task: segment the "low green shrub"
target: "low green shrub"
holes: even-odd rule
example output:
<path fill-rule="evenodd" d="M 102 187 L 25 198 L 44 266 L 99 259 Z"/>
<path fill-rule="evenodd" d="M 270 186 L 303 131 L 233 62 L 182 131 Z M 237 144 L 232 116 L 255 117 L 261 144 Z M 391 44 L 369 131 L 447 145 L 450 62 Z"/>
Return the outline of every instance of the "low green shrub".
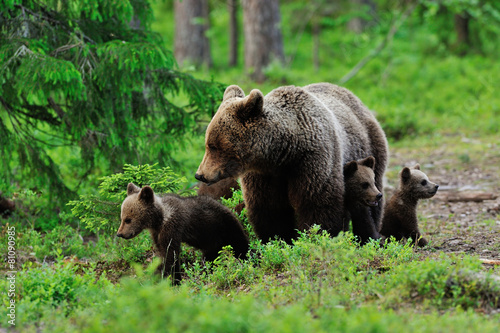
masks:
<path fill-rule="evenodd" d="M 410 262 L 406 265 L 397 265 L 389 274 L 385 285 L 376 287 L 383 294 L 384 304 L 396 308 L 402 303 L 410 302 L 419 303 L 426 307 L 436 307 L 441 310 L 455 307 L 468 308 L 490 308 L 495 309 L 500 308 L 500 279 L 494 275 L 481 272 L 481 262 L 473 257 L 462 257 L 441 254 L 438 260 L 432 259 Z"/>
<path fill-rule="evenodd" d="M 41 289 L 37 285 L 47 286 L 47 277 L 38 271 L 30 276 L 34 285 L 28 288 L 44 301 L 35 304 L 33 297 L 29 301 L 38 317 L 37 328 L 51 320 L 51 331 L 58 332 L 74 331 L 91 332 L 125 331 L 130 332 L 158 331 L 187 332 L 283 331 L 292 332 L 390 332 L 403 330 L 409 332 L 429 332 L 442 331 L 465 332 L 471 331 L 496 332 L 498 326 L 494 317 L 486 317 L 464 308 L 477 309 L 482 308 L 480 295 L 488 295 L 492 299 L 498 295 L 497 284 L 491 279 L 461 273 L 478 271 L 480 263 L 472 257 L 459 257 L 419 261 L 413 247 L 393 241 L 382 247 L 374 241 L 360 248 L 351 233 L 332 238 L 316 226 L 300 235 L 292 247 L 275 241 L 252 248 L 254 252 L 249 260 L 244 261 L 234 258 L 230 248 L 225 248 L 214 263 L 204 266 L 197 261 L 188 267 L 181 287 L 172 287 L 169 281 L 160 281 L 152 277 L 152 269 L 144 271 L 138 266 L 135 279 L 129 278 L 110 288 L 105 286 L 100 293 L 101 297 L 96 304 L 91 304 L 95 296 L 92 292 L 94 286 L 84 289 L 77 288 L 70 278 L 71 269 L 58 265 L 60 287 L 51 286 Z M 282 259 L 277 266 L 269 258 L 276 254 L 279 246 Z M 36 322 L 34 317 L 27 322 L 29 329 Z M 492 310 L 499 303 L 490 303 Z M 478 281 L 488 281 L 479 285 Z"/>
<path fill-rule="evenodd" d="M 123 173 L 118 173 L 108 176 L 102 177 L 98 195 L 82 195 L 79 200 L 70 201 L 68 205 L 72 206 L 72 214 L 79 219 L 88 230 L 96 233 L 103 232 L 109 235 L 116 231 L 117 224 L 120 220 L 120 207 L 122 202 L 126 197 L 127 185 L 131 182 L 140 187 L 146 185 L 150 185 L 156 193 L 178 192 L 186 182 L 185 178 L 180 177 L 176 174 L 168 167 L 159 168 L 157 164 L 151 165 L 148 164 L 136 166 L 125 164 Z"/>
<path fill-rule="evenodd" d="M 77 309 L 84 309 L 90 307 L 97 309 L 106 303 L 107 293 L 112 290 L 112 284 L 103 276 L 97 279 L 94 271 L 81 265 L 77 265 L 62 262 L 56 263 L 52 266 L 44 265 L 36 268 L 30 261 L 24 265 L 23 269 L 16 274 L 16 290 L 15 294 L 16 306 L 16 325 L 21 326 L 33 324 L 41 325 L 46 316 L 52 316 L 54 311 L 58 316 L 65 317 L 70 315 Z M 0 283 L 1 290 L 6 290 L 8 281 L 1 278 Z M 4 298 L 3 303 L 6 308 L 9 298 Z M 0 325 L 5 326 L 7 321 L 1 321 Z"/>

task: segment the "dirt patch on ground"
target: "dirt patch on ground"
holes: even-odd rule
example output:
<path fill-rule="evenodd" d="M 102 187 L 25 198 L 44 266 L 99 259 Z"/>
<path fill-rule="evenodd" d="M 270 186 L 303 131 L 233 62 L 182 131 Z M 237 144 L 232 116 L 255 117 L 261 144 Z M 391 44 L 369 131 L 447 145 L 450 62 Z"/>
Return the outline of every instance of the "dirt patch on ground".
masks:
<path fill-rule="evenodd" d="M 387 197 L 390 197 L 392 190 L 397 184 L 397 172 L 404 166 L 412 166 L 419 162 L 423 171 L 429 176 L 430 180 L 441 185 L 438 193 L 434 198 L 420 201 L 418 208 L 419 220 L 419 226 L 424 236 L 431 242 L 429 248 L 419 250 L 425 257 L 433 255 L 437 252 L 454 253 L 464 253 L 476 255 L 480 258 L 500 261 L 500 148 L 498 144 L 476 142 L 468 143 L 459 139 L 458 147 L 451 147 L 445 144 L 437 149 L 426 148 L 410 149 L 391 149 L 391 160 L 387 183 Z M 480 200 L 483 196 L 488 200 Z"/>

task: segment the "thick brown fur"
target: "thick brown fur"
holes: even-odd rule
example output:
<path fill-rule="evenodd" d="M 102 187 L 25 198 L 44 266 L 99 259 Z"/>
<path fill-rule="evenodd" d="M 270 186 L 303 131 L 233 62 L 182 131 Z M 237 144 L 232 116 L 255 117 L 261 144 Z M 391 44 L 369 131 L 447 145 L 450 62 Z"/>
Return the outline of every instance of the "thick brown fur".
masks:
<path fill-rule="evenodd" d="M 384 214 L 380 233 L 385 237 L 394 236 L 397 241 L 406 238 L 410 238 L 414 241 L 418 241 L 420 247 L 426 246 L 428 243 L 426 239 L 422 237 L 418 227 L 417 208 L 418 200 L 433 197 L 437 192 L 439 185 L 429 181 L 427 175 L 420 171 L 420 167 L 418 164 L 412 168 L 404 167 L 400 173 L 400 179 L 399 186 L 387 204 L 384 210 Z"/>
<path fill-rule="evenodd" d="M 129 182 L 127 189 L 127 197 L 122 204 L 121 211 L 121 223 L 116 236 L 128 239 L 135 237 L 144 229 L 149 230 L 156 248 L 157 254 L 163 261 L 158 270 L 163 276 L 173 275 L 173 279 L 177 282 L 180 280 L 179 255 L 182 242 L 201 250 L 205 259 L 211 261 L 217 258 L 219 252 L 224 246 L 231 245 L 236 257 L 245 258 L 248 250 L 248 239 L 240 222 L 228 208 L 208 196 L 182 197 L 171 193 L 161 197 L 155 195 L 151 187 L 145 185 L 142 189 Z"/>
<path fill-rule="evenodd" d="M 382 194 L 375 185 L 375 175 L 374 170 L 376 162 L 374 157 L 370 156 L 362 160 L 348 162 L 344 167 L 344 175 L 345 189 L 344 202 L 353 226 L 353 233 L 359 237 L 361 244 L 366 243 L 374 234 L 377 239 L 380 237 L 371 213 L 370 207 L 375 207 L 381 204 Z"/>
<path fill-rule="evenodd" d="M 220 201 L 222 198 L 227 199 L 232 198 L 233 194 L 233 190 L 239 190 L 240 187 L 236 179 L 232 178 L 226 178 L 214 184 L 209 185 L 203 182 L 199 182 L 199 188 L 197 192 L 198 195 L 206 195 Z M 239 215 L 245 206 L 245 202 L 240 202 L 233 210 Z"/>
<path fill-rule="evenodd" d="M 6 217 L 7 216 L 14 212 L 15 208 L 15 204 L 13 200 L 8 199 L 4 197 L 2 192 L 0 190 L 0 216 Z"/>
<path fill-rule="evenodd" d="M 199 182 L 197 194 L 200 195 L 206 195 L 218 200 L 222 198 L 228 199 L 232 197 L 232 189 L 236 190 L 241 189 L 236 179 L 232 178 L 226 178 L 216 183 L 209 185 L 203 182 Z"/>
<path fill-rule="evenodd" d="M 266 241 L 277 235 L 289 243 L 296 235 L 296 229 L 303 230 L 316 223 L 335 237 L 343 228 L 343 222 L 346 213 L 343 202 L 344 189 L 343 166 L 347 161 L 357 160 L 372 155 L 377 161 L 375 169 L 375 183 L 379 191 L 383 190 L 382 178 L 386 168 L 388 151 L 385 135 L 372 113 L 347 89 L 327 83 L 320 83 L 302 87 L 289 86 L 277 88 L 264 97 L 259 90 L 252 90 L 247 97 L 239 86 L 231 86 L 226 89 L 222 103 L 207 129 L 205 140 L 205 154 L 196 174 L 198 180 L 211 184 L 228 177 L 241 178 L 242 188 L 250 222 L 259 238 Z M 378 228 L 381 215 L 381 207 L 370 207 L 374 222 Z M 366 230 L 374 229 L 367 225 Z"/>

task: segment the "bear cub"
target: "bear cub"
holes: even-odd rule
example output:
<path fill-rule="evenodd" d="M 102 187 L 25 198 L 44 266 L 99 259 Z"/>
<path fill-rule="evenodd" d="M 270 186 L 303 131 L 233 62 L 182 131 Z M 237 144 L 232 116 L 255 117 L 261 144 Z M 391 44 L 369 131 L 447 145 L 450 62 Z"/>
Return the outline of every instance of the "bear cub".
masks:
<path fill-rule="evenodd" d="M 417 206 L 418 200 L 430 198 L 435 195 L 440 186 L 430 181 L 426 174 L 420 171 L 420 165 L 418 164 L 412 168 L 404 167 L 400 173 L 400 178 L 399 185 L 395 192 L 385 207 L 380 233 L 387 238 L 393 236 L 398 240 L 405 238 L 411 238 L 413 242 L 417 242 L 418 246 L 423 247 L 428 244 L 427 240 L 422 237 L 418 227 L 417 210 Z"/>
<path fill-rule="evenodd" d="M 136 236 L 144 229 L 148 229 L 155 245 L 158 256 L 162 259 L 162 263 L 158 268 L 158 272 L 163 276 L 172 275 L 175 283 L 180 282 L 180 274 L 179 255 L 182 241 L 202 251 L 205 260 L 214 261 L 224 246 L 231 245 L 234 251 L 235 256 L 244 259 L 248 250 L 248 239 L 241 224 L 233 213 L 226 207 L 217 201 L 207 196 L 181 197 L 175 194 L 167 194 L 161 197 L 155 194 L 151 186 L 145 186 L 141 189 L 132 183 L 128 183 L 127 196 L 121 207 L 121 224 L 116 235 L 125 239 L 130 239 Z"/>
<path fill-rule="evenodd" d="M 374 171 L 375 165 L 375 158 L 371 156 L 364 159 L 347 163 L 344 167 L 344 182 L 345 186 L 344 201 L 345 206 L 352 222 L 353 233 L 360 238 L 361 244 L 365 244 L 370 238 L 377 239 L 381 237 L 378 231 L 378 227 L 371 214 L 370 207 L 375 207 L 379 205 L 383 196 L 377 188 L 375 184 L 375 175 Z M 346 218 L 348 226 L 349 216 Z"/>

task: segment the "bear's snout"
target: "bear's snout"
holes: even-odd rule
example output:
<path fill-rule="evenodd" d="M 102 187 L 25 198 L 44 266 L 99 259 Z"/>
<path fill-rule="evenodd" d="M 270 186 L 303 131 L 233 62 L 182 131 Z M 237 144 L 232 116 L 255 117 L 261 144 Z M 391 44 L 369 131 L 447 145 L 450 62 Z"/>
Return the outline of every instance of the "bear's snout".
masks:
<path fill-rule="evenodd" d="M 211 178 L 207 178 L 206 176 L 202 174 L 196 173 L 195 176 L 196 179 L 208 185 L 209 186 L 218 182 L 222 179 L 224 179 L 221 175 L 220 173 L 217 173 L 215 177 Z"/>
<path fill-rule="evenodd" d="M 208 180 L 203 175 L 196 173 L 195 176 L 195 178 L 199 181 L 206 183 L 208 183 Z"/>
<path fill-rule="evenodd" d="M 117 233 L 116 236 L 124 239 L 130 239 L 134 237 L 134 233 L 126 233 L 128 234 L 122 233 Z"/>
<path fill-rule="evenodd" d="M 365 205 L 369 206 L 370 207 L 374 207 L 378 206 L 383 196 L 383 194 L 382 193 L 378 193 L 375 197 L 370 200 L 372 200 L 374 201 L 369 201 L 369 200 L 365 201 Z"/>
<path fill-rule="evenodd" d="M 440 186 L 436 184 L 433 189 L 433 190 L 429 193 L 433 195 L 437 193 L 439 187 Z"/>

